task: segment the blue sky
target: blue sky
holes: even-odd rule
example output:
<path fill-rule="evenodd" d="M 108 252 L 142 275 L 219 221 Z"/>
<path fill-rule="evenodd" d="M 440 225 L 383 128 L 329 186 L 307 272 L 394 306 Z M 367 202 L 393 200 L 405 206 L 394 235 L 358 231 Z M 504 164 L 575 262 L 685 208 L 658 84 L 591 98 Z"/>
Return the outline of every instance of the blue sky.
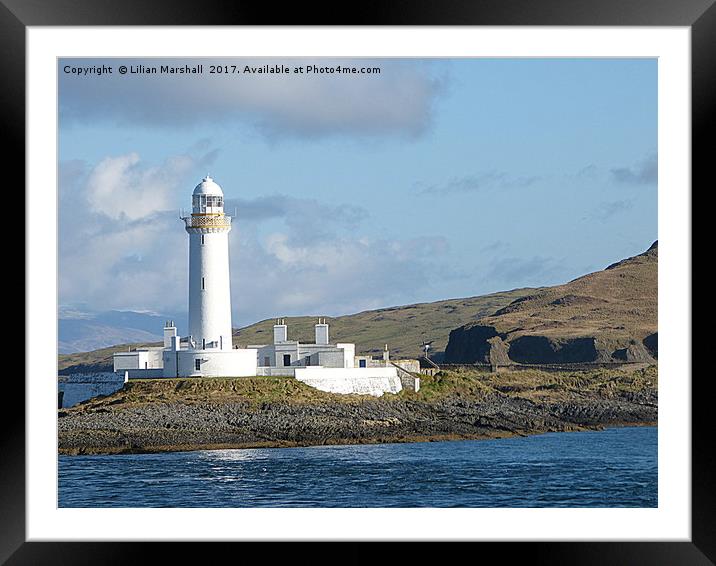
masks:
<path fill-rule="evenodd" d="M 218 75 L 185 76 L 116 74 L 118 65 L 197 64 L 197 60 L 59 60 L 60 151 L 60 303 L 97 310 L 132 309 L 181 314 L 187 307 L 187 237 L 177 217 L 180 208 L 189 208 L 192 189 L 208 171 L 223 188 L 229 206 L 239 211 L 230 242 L 234 326 L 283 315 L 340 315 L 378 307 L 477 295 L 519 287 L 558 284 L 645 250 L 657 237 L 657 63 L 655 59 L 501 59 L 301 60 L 286 58 L 257 63 L 381 66 L 380 75 Z M 65 66 L 113 65 L 114 74 L 81 76 L 63 73 Z M 244 66 L 246 59 L 216 61 Z"/>

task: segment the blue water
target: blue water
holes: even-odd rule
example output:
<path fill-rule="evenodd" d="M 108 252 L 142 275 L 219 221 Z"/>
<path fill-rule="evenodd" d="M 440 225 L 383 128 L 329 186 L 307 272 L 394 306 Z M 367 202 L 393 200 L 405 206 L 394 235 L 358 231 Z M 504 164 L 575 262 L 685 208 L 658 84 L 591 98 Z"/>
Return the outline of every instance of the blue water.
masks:
<path fill-rule="evenodd" d="M 244 449 L 133 455 L 91 456 L 59 456 L 59 507 L 657 507 L 657 427 L 625 427 L 596 432 L 556 433 L 494 440 L 270 449 Z"/>

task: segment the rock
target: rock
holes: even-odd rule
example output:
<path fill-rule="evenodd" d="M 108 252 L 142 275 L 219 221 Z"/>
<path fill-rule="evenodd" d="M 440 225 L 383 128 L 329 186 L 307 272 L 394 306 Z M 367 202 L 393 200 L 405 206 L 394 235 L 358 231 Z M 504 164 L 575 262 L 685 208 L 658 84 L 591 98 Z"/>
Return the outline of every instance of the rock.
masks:
<path fill-rule="evenodd" d="M 606 269 L 583 276 L 562 285 L 541 289 L 537 292 L 517 299 L 490 315 L 451 331 L 443 360 L 447 364 L 491 363 L 499 358 L 501 366 L 508 363 L 541 364 L 628 362 L 653 362 L 657 357 L 657 317 L 658 241 L 645 252 L 613 264 Z"/>
<path fill-rule="evenodd" d="M 462 438 L 489 437 L 550 431 L 576 430 L 581 427 L 625 423 L 655 422 L 657 418 L 657 394 L 655 389 L 647 389 L 620 397 L 539 404 L 526 399 L 496 393 L 481 400 L 449 397 L 433 403 L 398 399 L 389 401 L 373 400 L 325 405 L 276 402 L 253 408 L 245 403 L 155 403 L 123 408 L 115 407 L 108 413 L 68 411 L 58 418 L 59 449 L 65 454 L 140 452 L 173 449 L 194 449 L 234 446 L 279 446 L 400 441 L 436 438 Z"/>
<path fill-rule="evenodd" d="M 472 324 L 461 327 L 450 332 L 450 335 L 444 358 L 446 363 L 464 363 L 468 364 L 479 363 L 490 363 L 490 355 L 494 344 L 489 340 L 499 336 L 496 330 L 493 326 L 485 326 L 477 324 Z"/>
<path fill-rule="evenodd" d="M 658 333 L 656 332 L 649 335 L 644 338 L 643 344 L 647 349 L 649 353 L 654 359 L 658 359 Z"/>
<path fill-rule="evenodd" d="M 592 362 L 596 361 L 598 357 L 595 337 L 554 339 L 543 336 L 534 336 L 530 335 L 520 337 L 512 341 L 509 346 L 509 358 L 517 363 L 538 364 L 576 363 Z"/>

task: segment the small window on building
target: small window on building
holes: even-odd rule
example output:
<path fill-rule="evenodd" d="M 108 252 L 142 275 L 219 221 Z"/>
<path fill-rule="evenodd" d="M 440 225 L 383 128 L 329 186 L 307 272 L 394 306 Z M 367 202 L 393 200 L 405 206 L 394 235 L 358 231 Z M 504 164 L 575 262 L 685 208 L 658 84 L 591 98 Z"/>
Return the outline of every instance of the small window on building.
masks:
<path fill-rule="evenodd" d="M 205 279 L 206 278 L 202 277 L 201 282 L 201 289 L 204 290 L 205 290 Z"/>
<path fill-rule="evenodd" d="M 202 234 L 201 237 L 201 244 L 204 245 L 205 243 L 205 235 Z"/>
<path fill-rule="evenodd" d="M 290 366 L 291 364 L 291 358 L 290 354 L 285 354 L 283 357 L 283 365 L 286 366 Z"/>
<path fill-rule="evenodd" d="M 264 358 L 264 366 L 268 367 L 269 365 L 270 367 L 270 357 L 266 356 Z"/>
<path fill-rule="evenodd" d="M 360 359 L 359 362 L 359 367 L 363 368 L 367 367 L 367 361 L 364 359 Z"/>
<path fill-rule="evenodd" d="M 201 360 L 199 359 L 195 359 L 195 370 L 199 371 L 201 366 Z"/>

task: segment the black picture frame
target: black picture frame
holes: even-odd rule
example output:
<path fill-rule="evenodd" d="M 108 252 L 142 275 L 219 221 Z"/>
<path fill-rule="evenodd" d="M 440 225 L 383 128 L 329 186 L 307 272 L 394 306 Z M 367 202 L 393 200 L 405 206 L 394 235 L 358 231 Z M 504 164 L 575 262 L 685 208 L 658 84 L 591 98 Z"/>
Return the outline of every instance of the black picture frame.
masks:
<path fill-rule="evenodd" d="M 24 169 L 16 165 L 25 161 L 25 33 L 28 26 L 185 25 L 395 25 L 690 26 L 692 39 L 692 185 L 709 182 L 712 157 L 709 142 L 716 128 L 716 0 L 497 0 L 479 1 L 457 0 L 406 0 L 357 4 L 287 3 L 279 8 L 269 3 L 172 0 L 34 0 L 0 0 L 0 54 L 3 86 L 0 90 L 0 110 L 4 127 L 6 169 L 5 182 L 25 187 Z M 716 461 L 710 427 L 710 405 L 714 390 L 709 374 L 696 375 L 686 360 L 683 379 L 692 381 L 692 537 L 690 542 L 568 542 L 479 543 L 478 552 L 497 551 L 501 562 L 523 560 L 539 564 L 712 564 L 716 562 L 716 502 L 714 484 Z M 139 543 L 25 542 L 25 410 L 6 410 L 24 407 L 24 383 L 7 370 L 3 380 L 2 438 L 0 461 L 0 561 L 9 564 L 123 564 L 147 561 L 156 549 L 163 553 L 163 563 L 177 558 L 210 563 L 236 551 L 235 543 Z M 335 562 L 339 552 L 341 562 L 362 563 L 384 555 L 379 543 L 350 542 L 333 549 L 324 542 L 319 550 L 307 543 L 284 543 L 279 550 L 297 560 L 309 555 L 312 562 Z M 455 546 L 414 544 L 401 546 L 402 561 L 417 559 L 445 560 L 466 550 Z M 239 561 L 251 556 L 243 549 Z M 277 548 L 271 548 L 273 561 Z"/>

